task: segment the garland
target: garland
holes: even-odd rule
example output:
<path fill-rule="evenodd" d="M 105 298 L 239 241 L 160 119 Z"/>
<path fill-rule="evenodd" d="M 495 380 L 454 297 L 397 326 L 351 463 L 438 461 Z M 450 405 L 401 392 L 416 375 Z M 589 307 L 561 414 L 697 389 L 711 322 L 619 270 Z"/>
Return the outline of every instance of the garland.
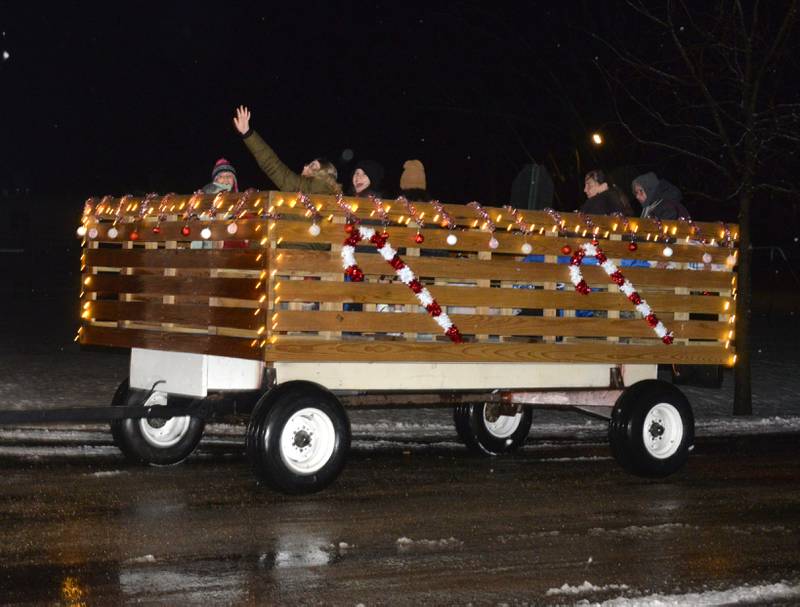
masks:
<path fill-rule="evenodd" d="M 455 343 L 463 343 L 463 339 L 458 329 L 429 292 L 419 281 L 413 272 L 399 256 L 397 252 L 388 243 L 388 235 L 384 233 L 376 233 L 374 229 L 356 224 L 350 224 L 351 228 L 349 235 L 344 241 L 341 254 L 346 275 L 354 282 L 360 282 L 364 280 L 364 273 L 356 263 L 355 254 L 355 247 L 361 240 L 368 240 L 373 243 L 383 258 L 391 265 L 399 279 L 413 292 L 420 303 L 437 323 L 446 335 Z"/>
<path fill-rule="evenodd" d="M 611 279 L 629 299 L 663 343 L 668 345 L 673 343 L 674 336 L 672 331 L 668 331 L 647 303 L 638 293 L 632 284 L 624 276 L 615 264 L 610 261 L 599 246 L 592 243 L 583 243 L 573 255 L 570 261 L 569 271 L 571 280 L 575 286 L 576 291 L 586 296 L 591 290 L 583 277 L 580 269 L 583 259 L 586 255 L 593 256 Z"/>

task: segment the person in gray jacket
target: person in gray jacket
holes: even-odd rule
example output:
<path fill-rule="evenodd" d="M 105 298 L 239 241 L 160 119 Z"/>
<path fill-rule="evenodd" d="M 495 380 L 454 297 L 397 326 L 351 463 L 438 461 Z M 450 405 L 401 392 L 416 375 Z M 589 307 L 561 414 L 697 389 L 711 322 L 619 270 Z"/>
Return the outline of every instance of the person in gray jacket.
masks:
<path fill-rule="evenodd" d="M 632 183 L 633 194 L 642 207 L 641 217 L 665 220 L 674 220 L 682 217 L 689 218 L 689 212 L 682 203 L 682 194 L 678 188 L 664 179 L 659 179 L 655 173 L 649 172 L 635 178 Z"/>

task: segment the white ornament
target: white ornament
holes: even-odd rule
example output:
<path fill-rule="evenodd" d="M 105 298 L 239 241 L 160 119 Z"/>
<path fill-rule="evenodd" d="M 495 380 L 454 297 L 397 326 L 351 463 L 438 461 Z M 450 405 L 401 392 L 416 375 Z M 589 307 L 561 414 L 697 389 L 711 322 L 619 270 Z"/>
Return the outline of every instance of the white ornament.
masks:
<path fill-rule="evenodd" d="M 107 236 L 112 239 L 115 239 L 118 235 L 118 231 L 115 227 L 111 227 L 107 232 Z"/>
<path fill-rule="evenodd" d="M 92 228 L 88 230 L 88 235 L 90 239 L 94 239 L 98 236 L 98 232 L 97 228 L 93 227 Z"/>
<path fill-rule="evenodd" d="M 530 254 L 532 251 L 532 246 L 528 243 L 524 243 L 521 248 L 522 253 L 526 255 Z"/>
<path fill-rule="evenodd" d="M 457 236 L 454 234 L 449 234 L 446 239 L 447 244 L 452 246 L 456 244 L 458 240 Z"/>
<path fill-rule="evenodd" d="M 226 230 L 228 234 L 233 235 L 237 233 L 238 229 L 238 225 L 234 222 L 227 225 Z"/>
<path fill-rule="evenodd" d="M 671 257 L 673 254 L 673 250 L 671 247 L 667 246 L 663 249 L 662 254 L 666 257 Z"/>
<path fill-rule="evenodd" d="M 84 225 L 80 225 L 77 229 L 76 232 L 79 237 L 84 237 L 87 231 L 86 227 Z"/>
<path fill-rule="evenodd" d="M 729 266 L 734 266 L 736 262 L 736 257 L 733 255 L 729 255 L 726 259 L 726 264 Z"/>
<path fill-rule="evenodd" d="M 496 238 L 492 237 L 489 241 L 489 248 L 494 249 L 498 248 L 499 244 L 498 240 Z"/>
<path fill-rule="evenodd" d="M 211 230 L 207 227 L 206 227 L 201 230 L 200 234 L 203 239 L 209 239 L 211 236 Z"/>
<path fill-rule="evenodd" d="M 315 237 L 319 235 L 321 231 L 320 226 L 315 223 L 311 223 L 313 224 L 309 227 L 308 231 L 311 235 Z"/>
<path fill-rule="evenodd" d="M 707 264 L 712 262 L 712 257 L 708 252 L 704 253 L 702 257 L 702 261 Z"/>

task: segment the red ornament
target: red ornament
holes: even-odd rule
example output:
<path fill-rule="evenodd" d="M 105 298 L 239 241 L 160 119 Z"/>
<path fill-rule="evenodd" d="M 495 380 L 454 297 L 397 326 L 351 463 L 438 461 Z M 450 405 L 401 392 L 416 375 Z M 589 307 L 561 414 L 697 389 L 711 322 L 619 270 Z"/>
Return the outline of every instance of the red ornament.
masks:
<path fill-rule="evenodd" d="M 349 234 L 350 234 L 353 232 L 354 226 L 352 223 L 347 223 L 344 228 L 345 232 Z"/>
<path fill-rule="evenodd" d="M 424 242 L 424 237 L 421 233 L 417 232 L 414 238 L 415 242 L 418 244 L 420 244 Z"/>
<path fill-rule="evenodd" d="M 561 249 L 562 254 L 565 255 L 569 255 L 572 251 L 572 249 L 570 245 L 564 245 Z"/>
<path fill-rule="evenodd" d="M 601 265 L 607 261 L 607 256 L 601 252 L 598 252 L 595 256 L 599 264 L 601 264 Z"/>
<path fill-rule="evenodd" d="M 455 325 L 453 325 L 444 333 L 455 343 L 464 343 L 463 337 L 461 335 L 459 331 Z"/>
<path fill-rule="evenodd" d="M 384 247 L 386 243 L 388 235 L 375 233 L 369 240 L 379 249 Z"/>
<path fill-rule="evenodd" d="M 641 297 L 637 292 L 633 292 L 628 298 L 634 305 L 638 305 L 642 303 L 642 301 Z"/>
<path fill-rule="evenodd" d="M 129 234 L 131 235 L 129 236 L 130 240 L 135 241 L 139 239 L 139 233 L 135 230 Z"/>
<path fill-rule="evenodd" d="M 658 323 L 658 319 L 655 314 L 652 313 L 646 316 L 646 320 L 648 324 L 651 328 L 654 328 Z"/>
<path fill-rule="evenodd" d="M 593 238 L 591 241 L 591 243 L 592 245 L 597 246 L 599 245 L 599 242 L 597 238 Z"/>
<path fill-rule="evenodd" d="M 183 226 L 181 229 L 181 234 L 184 236 L 189 236 L 191 231 L 189 227 L 187 226 Z"/>
<path fill-rule="evenodd" d="M 416 294 L 420 293 L 423 289 L 424 288 L 422 284 L 416 279 L 412 279 L 408 284 L 408 287 Z"/>
<path fill-rule="evenodd" d="M 668 333 L 670 334 L 666 334 L 662 339 L 662 342 L 667 345 L 668 345 L 672 344 L 674 339 L 672 333 Z"/>
<path fill-rule="evenodd" d="M 364 279 L 364 274 L 362 270 L 357 266 L 353 265 L 346 268 L 345 273 L 348 277 L 349 276 L 352 282 L 362 282 Z"/>
<path fill-rule="evenodd" d="M 638 245 L 634 242 L 633 241 L 628 244 L 628 250 L 632 252 L 636 251 L 638 249 Z"/>
<path fill-rule="evenodd" d="M 161 233 L 161 229 L 159 225 L 157 225 L 152 228 L 152 232 L 155 234 L 159 234 Z"/>
<path fill-rule="evenodd" d="M 590 288 L 583 278 L 575 287 L 578 292 L 585 295 L 589 293 L 591 289 Z"/>
<path fill-rule="evenodd" d="M 442 312 L 441 308 L 438 303 L 434 301 L 433 303 L 429 304 L 426 308 L 430 315 L 434 317 L 439 316 Z"/>
<path fill-rule="evenodd" d="M 398 270 L 399 270 L 405 267 L 405 263 L 402 260 L 398 255 L 395 255 L 389 262 L 393 269 Z"/>

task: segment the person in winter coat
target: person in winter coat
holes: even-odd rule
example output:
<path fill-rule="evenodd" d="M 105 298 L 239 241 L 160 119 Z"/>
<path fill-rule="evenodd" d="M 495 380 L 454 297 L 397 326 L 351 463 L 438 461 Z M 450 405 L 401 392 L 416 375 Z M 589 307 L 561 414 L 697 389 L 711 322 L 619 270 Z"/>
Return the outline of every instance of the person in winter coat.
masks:
<path fill-rule="evenodd" d="M 221 192 L 239 192 L 236 174 L 236 170 L 228 160 L 224 158 L 220 158 L 215 164 L 212 170 L 212 182 L 202 188 L 202 192 L 208 194 L 215 194 Z"/>
<path fill-rule="evenodd" d="M 682 203 L 682 194 L 678 188 L 664 179 L 659 179 L 655 173 L 649 172 L 635 178 L 632 183 L 632 189 L 635 197 L 642 206 L 641 217 L 657 218 L 663 220 L 674 220 L 682 217 L 687 218 L 691 215 Z"/>
<path fill-rule="evenodd" d="M 421 202 L 430 201 L 431 199 L 426 187 L 426 176 L 424 166 L 421 161 L 414 159 L 405 161 L 400 179 L 400 195 L 413 202 Z"/>
<path fill-rule="evenodd" d="M 371 195 L 377 197 L 381 197 L 381 184 L 384 174 L 384 168 L 378 163 L 371 160 L 362 160 L 356 164 L 351 180 L 352 184 L 349 193 L 350 196 L 361 197 L 367 197 Z"/>
<path fill-rule="evenodd" d="M 250 126 L 251 113 L 247 107 L 240 105 L 233 120 L 236 130 L 240 133 L 245 144 L 251 152 L 260 168 L 264 171 L 273 183 L 282 191 L 301 191 L 307 194 L 338 194 L 343 191 L 337 180 L 338 174 L 334 165 L 330 162 L 320 158 L 315 159 L 304 166 L 300 175 L 295 173 L 281 161 L 272 149 Z"/>
<path fill-rule="evenodd" d="M 580 211 L 587 214 L 611 214 L 619 212 L 627 216 L 632 215 L 632 209 L 627 198 L 621 190 L 609 182 L 603 171 L 597 169 L 588 172 L 585 177 L 585 185 L 584 189 L 587 199 L 581 207 Z"/>

